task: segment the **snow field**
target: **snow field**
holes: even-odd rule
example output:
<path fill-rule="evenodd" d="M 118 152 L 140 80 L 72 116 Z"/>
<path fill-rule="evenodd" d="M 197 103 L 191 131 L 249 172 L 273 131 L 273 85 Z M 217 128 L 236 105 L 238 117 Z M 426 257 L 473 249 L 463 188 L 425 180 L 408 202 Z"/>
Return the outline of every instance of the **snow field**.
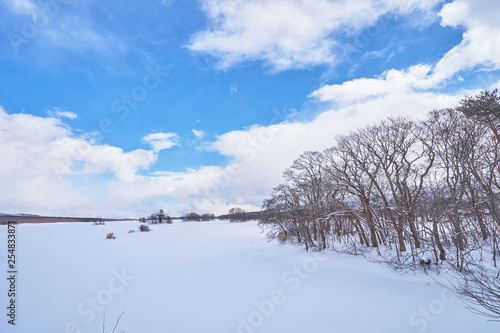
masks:
<path fill-rule="evenodd" d="M 89 223 L 70 223 L 18 226 L 19 288 L 17 326 L 8 325 L 5 314 L 0 324 L 1 332 L 46 333 L 102 333 L 104 310 L 106 332 L 111 332 L 120 314 L 125 311 L 115 332 L 138 333 L 190 332 L 201 333 L 387 332 L 402 333 L 425 332 L 498 332 L 500 325 L 467 311 L 456 297 L 425 275 L 400 275 L 360 257 L 341 255 L 330 251 L 306 253 L 302 248 L 289 244 L 282 246 L 275 241 L 269 242 L 256 223 L 201 222 L 185 223 L 176 221 L 173 225 L 152 225 L 153 232 L 139 233 L 137 222 L 108 222 L 103 226 L 95 226 Z M 5 226 L 0 226 L 0 266 L 6 267 Z M 7 281 L 3 278 L 0 287 L 2 303 L 6 304 Z M 107 232 L 115 233 L 116 240 L 105 240 Z"/>

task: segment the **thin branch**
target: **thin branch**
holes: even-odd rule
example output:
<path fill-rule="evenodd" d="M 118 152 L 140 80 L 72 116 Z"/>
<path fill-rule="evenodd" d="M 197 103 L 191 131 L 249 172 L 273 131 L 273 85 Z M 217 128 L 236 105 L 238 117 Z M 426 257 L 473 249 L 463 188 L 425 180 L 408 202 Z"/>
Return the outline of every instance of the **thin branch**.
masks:
<path fill-rule="evenodd" d="M 103 313 L 103 331 L 101 332 L 105 333 L 105 310 Z"/>
<path fill-rule="evenodd" d="M 122 316 L 125 312 L 124 310 L 119 317 L 114 328 L 113 329 L 112 333 L 114 333 L 116 328 L 117 327 Z"/>

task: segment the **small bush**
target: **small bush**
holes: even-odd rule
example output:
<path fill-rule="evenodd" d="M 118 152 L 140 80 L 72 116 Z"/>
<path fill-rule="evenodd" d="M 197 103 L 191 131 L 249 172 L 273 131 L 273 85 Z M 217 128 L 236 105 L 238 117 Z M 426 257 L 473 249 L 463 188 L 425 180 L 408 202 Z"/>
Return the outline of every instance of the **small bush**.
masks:
<path fill-rule="evenodd" d="M 106 237 L 106 239 L 116 239 L 116 236 L 115 238 L 114 233 L 108 233 Z"/>
<path fill-rule="evenodd" d="M 294 241 L 294 237 L 289 235 L 285 231 L 281 231 L 277 236 L 279 242 L 284 243 L 288 241 L 288 242 L 293 243 Z"/>
<path fill-rule="evenodd" d="M 129 230 L 128 233 L 135 233 L 135 230 Z"/>
<path fill-rule="evenodd" d="M 425 266 L 430 266 L 431 262 L 431 259 L 423 260 L 422 258 L 420 261 L 420 265 Z"/>
<path fill-rule="evenodd" d="M 142 232 L 150 232 L 151 230 L 148 225 L 143 224 L 139 226 L 139 230 Z"/>

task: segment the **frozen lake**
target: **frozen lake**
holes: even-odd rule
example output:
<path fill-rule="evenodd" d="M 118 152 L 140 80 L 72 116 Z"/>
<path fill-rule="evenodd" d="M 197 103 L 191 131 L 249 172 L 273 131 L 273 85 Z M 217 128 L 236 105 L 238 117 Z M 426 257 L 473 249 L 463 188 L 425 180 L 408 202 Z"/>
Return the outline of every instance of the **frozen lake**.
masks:
<path fill-rule="evenodd" d="M 8 285 L 5 277 L 0 284 L 3 310 L 0 332 L 47 333 L 77 332 L 100 333 L 103 329 L 103 310 L 106 314 L 105 331 L 112 332 L 118 317 L 125 311 L 115 332 L 140 333 L 191 332 L 195 333 L 362 332 L 398 333 L 427 332 L 499 332 L 500 324 L 491 322 L 466 310 L 458 299 L 425 275 L 401 275 L 367 261 L 363 257 L 339 256 L 335 252 L 311 253 L 291 244 L 283 246 L 274 241 L 269 242 L 255 222 L 242 223 L 214 222 L 185 223 L 176 221 L 173 225 L 153 225 L 150 233 L 128 233 L 129 229 L 138 231 L 138 222 L 115 222 L 100 226 L 84 223 L 70 223 L 17 226 L 18 276 L 17 287 L 18 291 L 16 327 L 7 324 L 6 310 Z M 6 226 L 0 226 L 0 266 L 6 271 Z M 107 232 L 113 232 L 117 239 L 105 240 Z"/>

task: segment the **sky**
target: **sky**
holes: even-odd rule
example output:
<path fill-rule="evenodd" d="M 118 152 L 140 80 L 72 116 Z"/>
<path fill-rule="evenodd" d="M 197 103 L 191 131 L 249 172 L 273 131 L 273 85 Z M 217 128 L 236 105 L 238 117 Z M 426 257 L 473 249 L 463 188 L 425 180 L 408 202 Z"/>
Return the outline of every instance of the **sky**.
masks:
<path fill-rule="evenodd" d="M 333 145 L 336 136 L 391 116 L 424 118 L 430 110 L 456 106 L 462 98 L 500 87 L 500 2 L 495 0 L 198 0 L 104 1 L 82 0 L 0 0 L 0 212 L 66 216 L 142 217 L 162 209 L 173 217 L 189 212 L 225 214 L 234 206 L 250 211 L 259 210 L 263 201 L 282 180 L 282 173 L 304 151 L 322 150 Z"/>

